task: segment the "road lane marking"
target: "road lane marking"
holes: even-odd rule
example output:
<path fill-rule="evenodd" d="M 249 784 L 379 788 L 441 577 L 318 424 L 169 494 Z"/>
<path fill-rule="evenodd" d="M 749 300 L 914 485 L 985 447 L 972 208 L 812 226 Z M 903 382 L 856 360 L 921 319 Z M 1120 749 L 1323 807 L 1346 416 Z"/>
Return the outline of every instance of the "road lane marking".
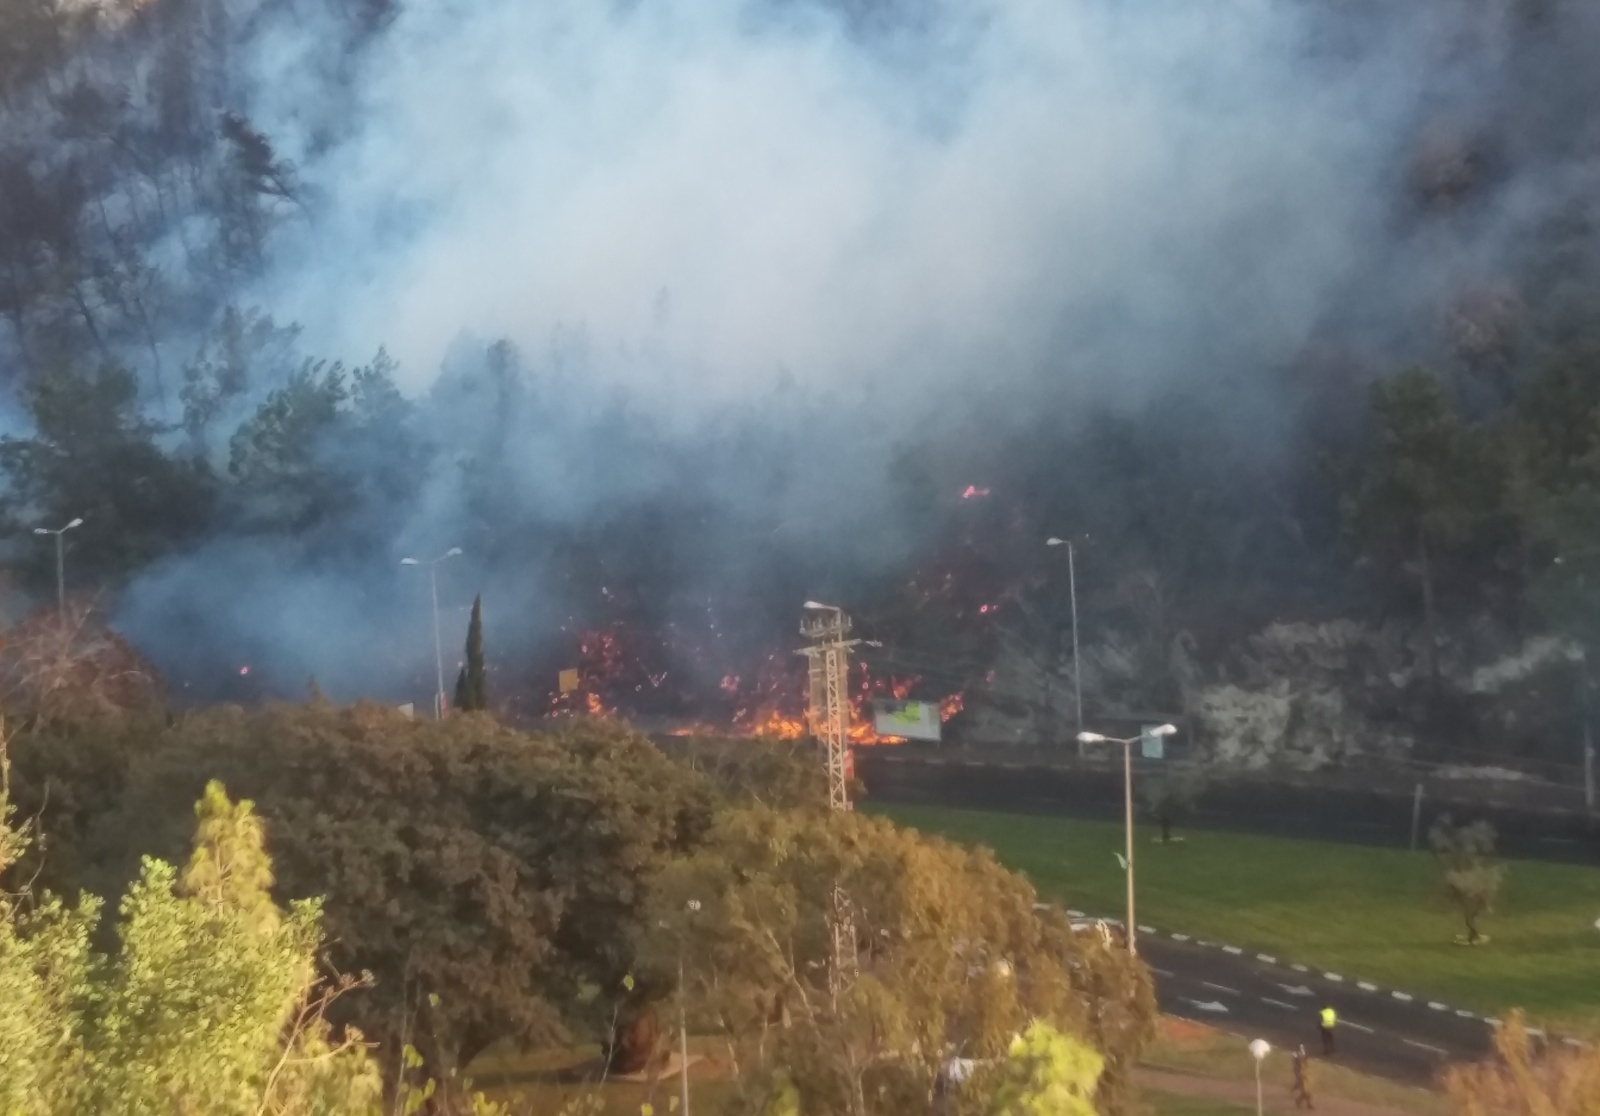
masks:
<path fill-rule="evenodd" d="M 1335 982 L 1344 982 L 1344 976 L 1334 973 L 1328 972 L 1323 974 L 1325 979 Z"/>
<path fill-rule="evenodd" d="M 1198 1009 L 1204 1012 L 1226 1014 L 1230 1010 L 1223 1004 L 1216 1001 L 1201 1001 L 1186 997 L 1184 997 L 1185 1001 L 1192 1004 Z"/>
<path fill-rule="evenodd" d="M 1305 985 L 1293 986 L 1280 983 L 1278 986 L 1288 993 L 1293 995 L 1309 997 L 1313 994 L 1311 989 Z"/>
<path fill-rule="evenodd" d="M 1447 1055 L 1448 1052 L 1442 1048 L 1410 1039 L 1402 1039 L 1402 1041 L 1408 1045 L 1434 1053 L 1441 1056 Z"/>
<path fill-rule="evenodd" d="M 1309 972 L 1309 969 L 1304 965 L 1296 963 L 1289 966 L 1295 971 L 1303 973 Z"/>
<path fill-rule="evenodd" d="M 1083 911 L 1068 908 L 1067 912 L 1070 917 L 1077 918 L 1082 918 L 1086 917 Z"/>
<path fill-rule="evenodd" d="M 1492 1027 L 1498 1027 L 1502 1025 L 1502 1020 L 1494 1017 L 1485 1017 L 1484 1021 Z"/>
<path fill-rule="evenodd" d="M 1206 987 L 1234 995 L 1242 995 L 1239 990 L 1211 982 L 1207 981 L 1200 982 Z"/>
<path fill-rule="evenodd" d="M 1276 964 L 1277 960 L 1276 958 L 1270 955 L 1262 954 L 1256 954 L 1257 960 L 1269 964 Z"/>
<path fill-rule="evenodd" d="M 1225 945 L 1222 948 L 1224 952 L 1234 955 L 1241 955 L 1244 951 L 1238 947 Z"/>
<path fill-rule="evenodd" d="M 1362 990 L 1369 992 L 1375 992 L 1378 990 L 1376 985 L 1369 982 L 1361 981 L 1357 981 L 1357 987 Z"/>
<path fill-rule="evenodd" d="M 1395 991 L 1391 993 L 1394 998 L 1403 1002 L 1411 1002 L 1414 998 L 1411 994 Z"/>
<path fill-rule="evenodd" d="M 1301 1010 L 1295 1005 L 1267 997 L 1259 998 L 1264 1002 L 1287 1010 L 1296 1011 Z"/>
<path fill-rule="evenodd" d="M 1437 1002 L 1429 1002 L 1428 1006 L 1431 1010 L 1438 1011 L 1445 1011 L 1449 1010 L 1447 1005 Z"/>
<path fill-rule="evenodd" d="M 1190 940 L 1188 935 L 1177 933 L 1173 933 L 1171 936 L 1174 941 L 1185 942 Z"/>
<path fill-rule="evenodd" d="M 1160 969 L 1153 966 L 1147 966 L 1151 972 L 1164 977 L 1171 978 L 1175 975 L 1172 972 Z"/>
<path fill-rule="evenodd" d="M 1372 1028 L 1344 1019 L 1339 1020 L 1339 1025 L 1369 1034 L 1375 1033 Z"/>
<path fill-rule="evenodd" d="M 1459 1017 L 1468 1019 L 1475 1018 L 1474 1013 L 1462 1009 L 1458 1009 L 1455 1014 Z"/>

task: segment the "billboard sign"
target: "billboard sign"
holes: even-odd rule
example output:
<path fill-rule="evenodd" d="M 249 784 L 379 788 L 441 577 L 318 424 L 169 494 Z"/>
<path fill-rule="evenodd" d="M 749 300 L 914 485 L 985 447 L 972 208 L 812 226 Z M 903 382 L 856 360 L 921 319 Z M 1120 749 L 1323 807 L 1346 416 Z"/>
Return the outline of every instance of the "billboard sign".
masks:
<path fill-rule="evenodd" d="M 874 729 L 879 736 L 895 737 L 936 742 L 940 741 L 942 724 L 939 705 L 935 703 L 912 701 L 894 701 L 880 700 L 874 702 Z"/>

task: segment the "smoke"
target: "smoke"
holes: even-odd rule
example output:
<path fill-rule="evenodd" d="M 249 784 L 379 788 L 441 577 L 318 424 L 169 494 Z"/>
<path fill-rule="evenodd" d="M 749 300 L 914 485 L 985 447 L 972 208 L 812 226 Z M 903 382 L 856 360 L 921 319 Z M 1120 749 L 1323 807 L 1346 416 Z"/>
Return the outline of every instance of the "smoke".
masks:
<path fill-rule="evenodd" d="M 363 59 L 346 138 L 303 168 L 326 205 L 284 256 L 269 299 L 321 351 L 364 354 L 385 343 L 421 390 L 463 330 L 541 352 L 557 330 L 580 330 L 589 341 L 596 374 L 672 417 L 768 389 L 787 373 L 805 386 L 853 392 L 870 383 L 900 396 L 1049 370 L 1091 385 L 1146 379 L 1184 364 L 1198 342 L 1211 357 L 1278 356 L 1300 343 L 1337 290 L 1358 275 L 1385 231 L 1398 144 L 1415 109 L 1412 38 L 1397 36 L 1354 61 L 1316 57 L 1300 5 L 996 1 L 930 6 L 914 22 L 881 5 L 883 27 L 866 30 L 836 9 L 799 3 L 687 0 L 619 5 L 560 0 L 540 4 L 411 2 Z M 275 38 L 256 68 L 277 90 L 299 56 Z"/>
<path fill-rule="evenodd" d="M 299 543 L 223 539 L 153 570 L 128 592 L 124 622 L 167 657 L 211 659 L 228 640 L 277 656 L 282 677 L 313 674 L 336 692 L 391 692 L 431 673 L 431 655 L 390 663 L 402 645 L 432 650 L 421 583 L 395 565 L 401 555 L 468 545 L 445 596 L 458 609 L 469 585 L 488 590 L 490 646 L 533 642 L 586 610 L 557 574 L 556 529 L 602 541 L 630 516 L 680 517 L 657 531 L 662 618 L 705 612 L 708 600 L 894 562 L 914 551 L 921 530 L 894 506 L 889 466 L 897 451 L 935 439 L 996 441 L 1040 399 L 1070 420 L 1092 406 L 1129 407 L 1171 388 L 1234 390 L 1239 371 L 1284 367 L 1337 315 L 1423 343 L 1440 297 L 1466 275 L 1492 269 L 1544 179 L 1521 181 L 1443 240 L 1408 225 L 1405 201 L 1415 132 L 1443 96 L 1473 119 L 1497 69 L 1497 11 L 1401 15 L 1349 5 L 1250 0 L 1198 5 L 1180 0 L 954 0 L 928 5 L 767 0 L 546 0 L 412 0 L 352 56 L 346 26 L 315 4 L 259 15 L 238 56 L 252 75 L 251 118 L 298 167 L 309 209 L 280 232 L 270 270 L 249 299 L 302 326 L 306 351 L 361 358 L 386 345 L 433 438 L 426 479 L 357 552 L 315 558 Z M 450 368 L 482 359 L 483 339 L 508 339 L 525 357 L 525 394 L 476 410 L 451 402 Z M 490 416 L 500 426 L 494 465 L 508 480 L 494 514 L 471 519 L 459 506 L 466 447 Z M 816 559 L 802 571 L 777 569 L 780 554 L 807 549 Z"/>

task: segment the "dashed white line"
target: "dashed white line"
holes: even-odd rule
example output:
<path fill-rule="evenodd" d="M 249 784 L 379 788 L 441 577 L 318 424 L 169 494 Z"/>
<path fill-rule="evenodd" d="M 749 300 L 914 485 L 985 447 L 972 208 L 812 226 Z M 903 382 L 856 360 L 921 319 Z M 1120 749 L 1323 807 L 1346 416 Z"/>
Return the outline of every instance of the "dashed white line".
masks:
<path fill-rule="evenodd" d="M 1343 982 L 1345 978 L 1341 975 L 1334 973 L 1328 972 L 1323 974 L 1325 979 L 1335 982 Z"/>
<path fill-rule="evenodd" d="M 1357 987 L 1362 990 L 1369 992 L 1375 992 L 1378 990 L 1376 985 L 1369 982 L 1361 981 L 1357 981 Z"/>
<path fill-rule="evenodd" d="M 1431 1010 L 1438 1011 L 1445 1011 L 1449 1010 L 1447 1005 L 1437 1002 L 1433 1002 L 1429 1001 L 1428 1006 Z"/>
<path fill-rule="evenodd" d="M 1498 1027 L 1502 1025 L 1502 1020 L 1495 1017 L 1485 1017 L 1484 1021 L 1492 1027 Z"/>
<path fill-rule="evenodd" d="M 1079 918 L 1086 917 L 1083 911 L 1068 909 L 1067 913 L 1070 917 Z"/>
<path fill-rule="evenodd" d="M 1475 1017 L 1474 1013 L 1463 1009 L 1457 1009 L 1455 1013 L 1458 1017 L 1471 1019 Z"/>
<path fill-rule="evenodd" d="M 1309 972 L 1308 966 L 1296 963 L 1290 966 L 1293 970 L 1302 973 Z"/>
<path fill-rule="evenodd" d="M 1538 1028 L 1526 1028 L 1526 1033 L 1538 1037 L 1545 1037 L 1545 1030 Z"/>
<path fill-rule="evenodd" d="M 1207 981 L 1200 982 L 1206 987 L 1234 995 L 1241 995 L 1239 990 L 1226 986 Z"/>
<path fill-rule="evenodd" d="M 1269 964 L 1276 964 L 1277 959 L 1271 955 L 1261 954 L 1256 955 L 1257 960 Z"/>
<path fill-rule="evenodd" d="M 1160 969 L 1153 966 L 1148 966 L 1151 972 L 1161 976 L 1170 978 L 1174 976 L 1172 972 Z"/>
<path fill-rule="evenodd" d="M 1171 936 L 1174 941 L 1185 942 L 1190 940 L 1188 935 L 1177 933 L 1173 933 Z"/>
<path fill-rule="evenodd" d="M 1402 1041 L 1408 1045 L 1434 1053 L 1441 1056 L 1447 1055 L 1447 1051 L 1441 1048 L 1424 1043 L 1409 1039 L 1402 1039 Z"/>
<path fill-rule="evenodd" d="M 1296 1011 L 1300 1010 L 1296 1005 L 1266 997 L 1261 997 L 1262 1002 L 1276 1006 L 1287 1010 Z"/>
<path fill-rule="evenodd" d="M 1340 1025 L 1346 1027 L 1369 1034 L 1375 1033 L 1372 1028 L 1347 1020 L 1340 1020 Z"/>
<path fill-rule="evenodd" d="M 1224 945 L 1222 948 L 1224 952 L 1233 955 L 1240 955 L 1244 952 L 1241 948 L 1233 946 Z"/>
<path fill-rule="evenodd" d="M 1566 1037 L 1562 1039 L 1564 1044 L 1577 1048 L 1583 1048 L 1586 1044 L 1576 1038 L 1570 1037 Z"/>
<path fill-rule="evenodd" d="M 1140 924 L 1136 924 L 1138 932 L 1148 935 L 1152 935 L 1158 932 L 1152 927 Z"/>
<path fill-rule="evenodd" d="M 1414 998 L 1412 995 L 1398 991 L 1391 992 L 1393 998 L 1403 1002 L 1411 1002 Z"/>

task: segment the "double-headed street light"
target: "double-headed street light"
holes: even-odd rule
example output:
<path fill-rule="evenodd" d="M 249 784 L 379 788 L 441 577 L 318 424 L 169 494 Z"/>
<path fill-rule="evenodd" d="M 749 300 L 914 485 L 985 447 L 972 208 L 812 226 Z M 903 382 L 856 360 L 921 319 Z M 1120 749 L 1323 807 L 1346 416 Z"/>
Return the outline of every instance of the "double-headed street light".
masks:
<path fill-rule="evenodd" d="M 435 703 L 436 719 L 442 719 L 445 706 L 445 696 L 437 585 L 437 566 L 443 561 L 462 554 L 461 548 L 453 547 L 442 555 L 431 560 L 421 561 L 410 557 L 401 559 L 401 565 L 418 566 L 426 565 L 429 569 L 432 592 L 433 618 L 436 655 L 437 689 Z"/>
<path fill-rule="evenodd" d="M 37 535 L 54 535 L 56 539 L 58 595 L 58 607 L 61 618 L 64 624 L 66 617 L 64 582 L 64 534 L 84 523 L 82 517 L 76 517 L 59 529 L 36 527 L 33 532 Z"/>
<path fill-rule="evenodd" d="M 1147 738 L 1167 737 L 1176 733 L 1176 727 L 1171 724 L 1163 724 L 1131 738 L 1111 738 L 1093 732 L 1079 732 L 1077 739 L 1084 744 L 1115 744 L 1124 746 L 1125 818 L 1125 835 L 1127 890 L 1126 934 L 1129 952 L 1136 955 L 1135 895 L 1132 782 L 1131 777 L 1131 749 L 1133 745 Z"/>

